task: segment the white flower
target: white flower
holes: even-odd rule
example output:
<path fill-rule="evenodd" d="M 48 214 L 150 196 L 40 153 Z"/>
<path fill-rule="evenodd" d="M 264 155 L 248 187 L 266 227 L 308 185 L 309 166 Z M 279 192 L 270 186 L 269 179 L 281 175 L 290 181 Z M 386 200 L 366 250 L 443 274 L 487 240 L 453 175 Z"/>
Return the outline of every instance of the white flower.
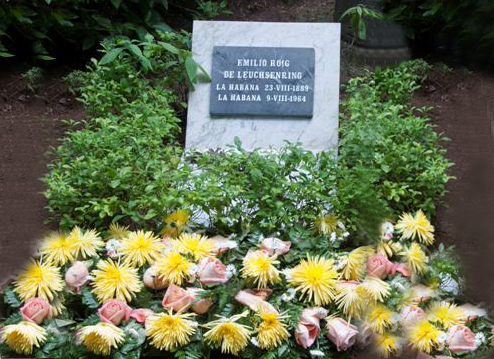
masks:
<path fill-rule="evenodd" d="M 191 265 L 188 271 L 188 274 L 192 276 L 196 275 L 197 274 L 199 270 L 199 266 L 195 264 Z"/>
<path fill-rule="evenodd" d="M 342 233 L 343 238 L 347 238 L 350 234 L 349 232 L 345 231 L 344 233 L 343 231 L 343 235 Z"/>
<path fill-rule="evenodd" d="M 118 249 L 119 249 L 121 245 L 121 241 L 117 239 L 113 238 L 112 238 L 107 241 L 106 246 L 105 248 L 108 256 L 113 259 L 118 257 L 119 256 Z"/>
<path fill-rule="evenodd" d="M 296 291 L 294 288 L 289 288 L 286 293 L 283 294 L 281 298 L 283 301 L 287 302 L 291 301 L 295 297 Z"/>
<path fill-rule="evenodd" d="M 475 334 L 475 345 L 478 347 L 482 345 L 482 344 L 486 342 L 486 338 L 484 334 L 485 333 L 479 332 Z"/>
<path fill-rule="evenodd" d="M 254 346 L 259 347 L 259 343 L 257 339 L 254 337 L 253 336 L 250 340 L 250 341 Z"/>
<path fill-rule="evenodd" d="M 332 232 L 331 235 L 330 239 L 332 243 L 333 242 L 336 242 L 337 238 L 336 232 Z"/>
<path fill-rule="evenodd" d="M 137 338 L 139 337 L 139 333 L 133 328 L 126 328 L 127 334 L 128 332 L 130 336 L 131 335 L 133 338 Z"/>
<path fill-rule="evenodd" d="M 394 227 L 392 223 L 390 222 L 384 222 L 381 227 L 381 235 L 383 240 L 386 241 L 387 241 L 393 238 L 394 234 Z"/>
<path fill-rule="evenodd" d="M 337 225 L 341 230 L 345 231 L 346 229 L 344 225 L 340 220 L 339 222 L 338 220 Z"/>
<path fill-rule="evenodd" d="M 334 263 L 334 267 L 338 270 L 342 270 L 345 265 L 345 261 L 343 260 L 335 260 Z"/>
<path fill-rule="evenodd" d="M 446 273 L 440 273 L 439 276 L 441 280 L 440 287 L 443 291 L 447 292 L 455 296 L 458 296 L 461 292 L 459 283 L 454 279 L 452 278 L 450 274 Z"/>
<path fill-rule="evenodd" d="M 446 343 L 446 342 L 448 338 L 448 334 L 446 332 L 442 331 L 441 331 L 437 338 L 438 342 L 442 344 Z"/>
<path fill-rule="evenodd" d="M 229 279 L 235 275 L 237 274 L 237 270 L 235 266 L 232 264 L 230 264 L 226 266 L 226 275 L 228 279 Z"/>
<path fill-rule="evenodd" d="M 319 350 L 310 350 L 310 352 L 311 356 L 318 357 L 323 357 L 325 356 L 324 352 L 323 352 Z"/>
<path fill-rule="evenodd" d="M 281 273 L 285 276 L 286 280 L 291 280 L 293 278 L 291 273 L 291 269 L 287 268 L 281 271 Z"/>

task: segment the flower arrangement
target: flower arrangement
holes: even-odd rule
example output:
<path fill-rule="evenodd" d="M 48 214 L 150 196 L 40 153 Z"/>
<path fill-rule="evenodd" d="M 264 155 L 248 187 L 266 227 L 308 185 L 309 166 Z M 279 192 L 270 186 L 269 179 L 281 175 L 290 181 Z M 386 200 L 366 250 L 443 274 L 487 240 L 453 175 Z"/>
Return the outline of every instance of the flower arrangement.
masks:
<path fill-rule="evenodd" d="M 420 358 L 455 357 L 487 349 L 490 345 L 491 323 L 484 309 L 457 301 L 461 284 L 456 265 L 442 245 L 433 250 L 434 228 L 421 210 L 401 215 L 394 226 L 390 221 L 383 224 L 380 238 L 370 245 L 351 248 L 351 236 L 337 217 L 326 214 L 315 220 L 312 235 L 320 243 L 315 249 L 304 236 L 282 239 L 249 232 L 228 237 L 195 232 L 187 225 L 191 215 L 185 211 L 177 211 L 165 218 L 161 238 L 148 231 L 135 231 L 113 224 L 105 240 L 95 231 L 76 227 L 69 233 L 55 233 L 43 240 L 38 254 L 3 291 L 4 300 L 9 306 L 10 316 L 0 325 L 0 351 L 1 355 L 64 358 L 88 358 L 94 355 L 117 358 L 138 358 L 142 355 L 184 358 L 217 357 L 224 354 L 248 358 L 304 358 L 345 355 L 368 346 L 375 354 L 385 358 L 397 355 L 404 350 L 415 352 Z"/>

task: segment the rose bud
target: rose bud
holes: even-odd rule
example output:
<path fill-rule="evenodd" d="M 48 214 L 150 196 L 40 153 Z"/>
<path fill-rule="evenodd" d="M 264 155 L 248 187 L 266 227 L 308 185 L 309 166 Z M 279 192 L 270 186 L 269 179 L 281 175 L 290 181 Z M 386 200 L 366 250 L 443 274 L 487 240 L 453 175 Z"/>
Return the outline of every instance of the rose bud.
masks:
<path fill-rule="evenodd" d="M 262 240 L 260 249 L 265 251 L 271 256 L 275 254 L 281 255 L 285 254 L 289 251 L 291 246 L 291 242 L 289 241 L 283 241 L 277 238 L 271 237 L 269 237 Z"/>
<path fill-rule="evenodd" d="M 151 288 L 157 290 L 161 290 L 165 288 L 166 288 L 166 283 L 156 275 L 154 269 L 150 266 L 145 272 L 143 276 L 143 281 L 145 285 L 149 288 Z"/>
<path fill-rule="evenodd" d="M 235 300 L 244 305 L 249 307 L 252 311 L 258 311 L 262 309 L 266 311 L 273 312 L 277 313 L 277 311 L 271 304 L 266 301 L 260 296 L 252 294 L 245 290 L 241 290 L 234 296 Z"/>
<path fill-rule="evenodd" d="M 447 334 L 448 335 L 447 344 L 451 352 L 458 353 L 472 352 L 476 350 L 477 346 L 475 343 L 475 334 L 467 327 L 463 325 L 456 325 L 451 327 Z"/>
<path fill-rule="evenodd" d="M 422 308 L 413 305 L 405 307 L 402 311 L 401 314 L 400 324 L 401 324 L 403 328 L 409 328 L 426 317 L 426 314 Z"/>
<path fill-rule="evenodd" d="M 295 331 L 295 338 L 297 343 L 306 349 L 312 346 L 320 332 L 320 319 L 322 319 L 328 315 L 328 311 L 326 309 L 319 307 L 312 308 L 308 308 L 303 310 L 301 316 L 299 320 L 297 329 Z"/>
<path fill-rule="evenodd" d="M 228 281 L 226 266 L 219 259 L 212 257 L 208 257 L 203 259 L 200 263 L 198 272 L 200 281 L 205 284 L 222 284 Z"/>
<path fill-rule="evenodd" d="M 25 303 L 20 309 L 21 317 L 22 315 L 23 320 L 28 321 L 40 325 L 45 319 L 50 320 L 53 315 L 53 310 L 50 304 L 43 299 L 39 298 L 32 298 Z"/>
<path fill-rule="evenodd" d="M 212 306 L 213 302 L 212 300 L 208 298 L 204 298 L 196 299 L 199 293 L 203 291 L 205 291 L 204 290 L 200 288 L 191 287 L 186 289 L 186 293 L 190 295 L 193 299 L 191 309 L 198 314 L 203 314 L 207 312 L 211 306 Z"/>
<path fill-rule="evenodd" d="M 333 318 L 328 321 L 326 327 L 328 330 L 327 336 L 336 346 L 338 351 L 344 351 L 355 344 L 356 338 L 358 332 L 357 328 L 353 325 L 347 322 L 341 318 Z"/>
<path fill-rule="evenodd" d="M 133 309 L 124 302 L 118 299 L 113 299 L 108 301 L 100 308 L 99 308 L 98 312 L 100 319 L 104 322 L 113 324 L 117 326 L 124 320 L 126 321 L 130 319 L 130 315 Z"/>
<path fill-rule="evenodd" d="M 162 303 L 163 307 L 172 309 L 177 312 L 179 311 L 188 309 L 192 304 L 194 298 L 192 294 L 187 292 L 182 288 L 176 285 L 172 284 L 166 290 Z"/>
<path fill-rule="evenodd" d="M 90 278 L 88 269 L 85 263 L 80 261 L 76 261 L 67 271 L 65 275 L 65 279 L 66 285 L 76 293 L 80 292 L 81 288 L 88 282 Z"/>
<path fill-rule="evenodd" d="M 145 323 L 145 322 L 147 318 L 148 317 L 154 314 L 154 312 L 150 309 L 144 308 L 141 308 L 133 310 L 132 311 L 130 314 L 130 317 L 135 319 L 137 322 L 141 323 Z"/>

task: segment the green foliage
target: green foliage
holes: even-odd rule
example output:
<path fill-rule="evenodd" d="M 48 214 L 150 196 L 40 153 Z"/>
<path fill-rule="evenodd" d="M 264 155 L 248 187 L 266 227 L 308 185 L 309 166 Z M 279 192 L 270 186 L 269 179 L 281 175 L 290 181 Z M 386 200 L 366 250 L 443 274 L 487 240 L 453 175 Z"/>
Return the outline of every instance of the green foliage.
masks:
<path fill-rule="evenodd" d="M 86 51 L 94 47 L 105 38 L 120 35 L 124 35 L 134 39 L 144 40 L 147 34 L 155 34 L 159 31 L 171 31 L 171 27 L 166 23 L 169 18 L 177 14 L 198 18 L 207 18 L 216 16 L 226 8 L 226 1 L 219 2 L 198 0 L 189 3 L 189 7 L 184 7 L 182 0 L 114 0 L 108 1 L 86 0 L 70 0 L 66 1 L 56 0 L 22 0 L 18 1 L 0 1 L 0 57 L 10 57 L 16 46 L 27 43 L 31 44 L 32 50 L 38 60 L 53 60 L 49 53 L 53 50 L 66 51 L 70 49 Z"/>
<path fill-rule="evenodd" d="M 350 168 L 364 166 L 374 174 L 374 187 L 386 201 L 390 208 L 398 213 L 420 208 L 433 215 L 437 204 L 445 193 L 445 185 L 451 177 L 446 172 L 453 164 L 444 157 L 446 150 L 439 144 L 446 139 L 435 131 L 427 118 L 418 115 L 418 109 L 409 107 L 411 92 L 418 87 L 418 83 L 422 75 L 415 70 L 424 70 L 428 67 L 422 62 L 416 61 L 403 64 L 394 69 L 387 69 L 359 78 L 351 79 L 346 88 L 348 96 L 342 107 L 343 111 L 341 128 L 340 155 L 341 164 Z"/>
<path fill-rule="evenodd" d="M 453 1 L 431 0 L 382 0 L 384 11 L 387 16 L 401 24 L 410 38 L 415 38 L 427 31 L 448 36 L 448 41 L 455 45 L 456 53 L 460 48 L 465 58 L 466 57 L 491 64 L 494 62 L 493 49 L 494 28 L 492 20 L 494 16 L 494 8 L 490 0 L 475 0 Z"/>
<path fill-rule="evenodd" d="M 349 8 L 341 15 L 340 20 L 344 19 L 345 17 L 349 17 L 350 23 L 354 32 L 356 39 L 357 37 L 361 40 L 366 40 L 366 25 L 364 17 L 375 19 L 382 19 L 383 15 L 378 11 L 369 8 L 361 4 Z"/>
<path fill-rule="evenodd" d="M 21 307 L 22 303 L 22 302 L 17 295 L 13 290 L 12 286 L 7 286 L 3 291 L 4 301 L 5 303 L 13 308 L 17 308 Z"/>
<path fill-rule="evenodd" d="M 39 87 L 40 86 L 39 81 L 41 80 L 42 76 L 42 70 L 38 67 L 33 67 L 27 71 L 20 76 L 25 80 L 25 86 L 27 91 L 33 93 L 35 93 Z"/>

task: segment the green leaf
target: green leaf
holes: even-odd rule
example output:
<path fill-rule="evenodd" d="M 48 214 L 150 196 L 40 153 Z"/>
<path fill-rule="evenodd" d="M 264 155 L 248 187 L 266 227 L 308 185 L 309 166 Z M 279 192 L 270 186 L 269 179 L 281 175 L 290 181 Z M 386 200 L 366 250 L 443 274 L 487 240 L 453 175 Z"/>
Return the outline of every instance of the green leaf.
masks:
<path fill-rule="evenodd" d="M 0 57 L 14 57 L 14 55 L 10 53 L 6 52 L 0 52 Z"/>
<path fill-rule="evenodd" d="M 168 43 L 162 41 L 158 41 L 159 44 L 166 50 L 174 54 L 178 55 L 180 52 L 180 50 L 176 47 Z"/>
<path fill-rule="evenodd" d="M 102 57 L 100 61 L 99 60 L 100 65 L 103 65 L 108 64 L 114 61 L 117 56 L 123 51 L 123 48 L 114 48 L 108 52 Z"/>
<path fill-rule="evenodd" d="M 14 308 L 18 308 L 23 304 L 22 302 L 17 295 L 13 290 L 11 286 L 9 286 L 4 289 L 4 302 L 10 306 Z"/>
<path fill-rule="evenodd" d="M 198 66 L 197 65 L 197 64 L 192 57 L 193 56 L 188 56 L 185 62 L 186 70 L 188 78 L 192 84 L 196 84 Z"/>
<path fill-rule="evenodd" d="M 111 0 L 111 2 L 116 9 L 118 9 L 120 7 L 121 1 L 122 0 Z"/>
<path fill-rule="evenodd" d="M 55 58 L 51 56 L 47 55 L 36 55 L 35 58 L 40 60 L 49 61 L 55 60 Z"/>
<path fill-rule="evenodd" d="M 99 308 L 100 304 L 95 297 L 91 291 L 89 287 L 85 287 L 82 291 L 82 303 L 88 306 L 89 308 L 94 309 Z"/>
<path fill-rule="evenodd" d="M 361 18 L 358 24 L 358 35 L 361 40 L 365 40 L 366 38 L 366 25 L 364 20 L 362 19 Z"/>

